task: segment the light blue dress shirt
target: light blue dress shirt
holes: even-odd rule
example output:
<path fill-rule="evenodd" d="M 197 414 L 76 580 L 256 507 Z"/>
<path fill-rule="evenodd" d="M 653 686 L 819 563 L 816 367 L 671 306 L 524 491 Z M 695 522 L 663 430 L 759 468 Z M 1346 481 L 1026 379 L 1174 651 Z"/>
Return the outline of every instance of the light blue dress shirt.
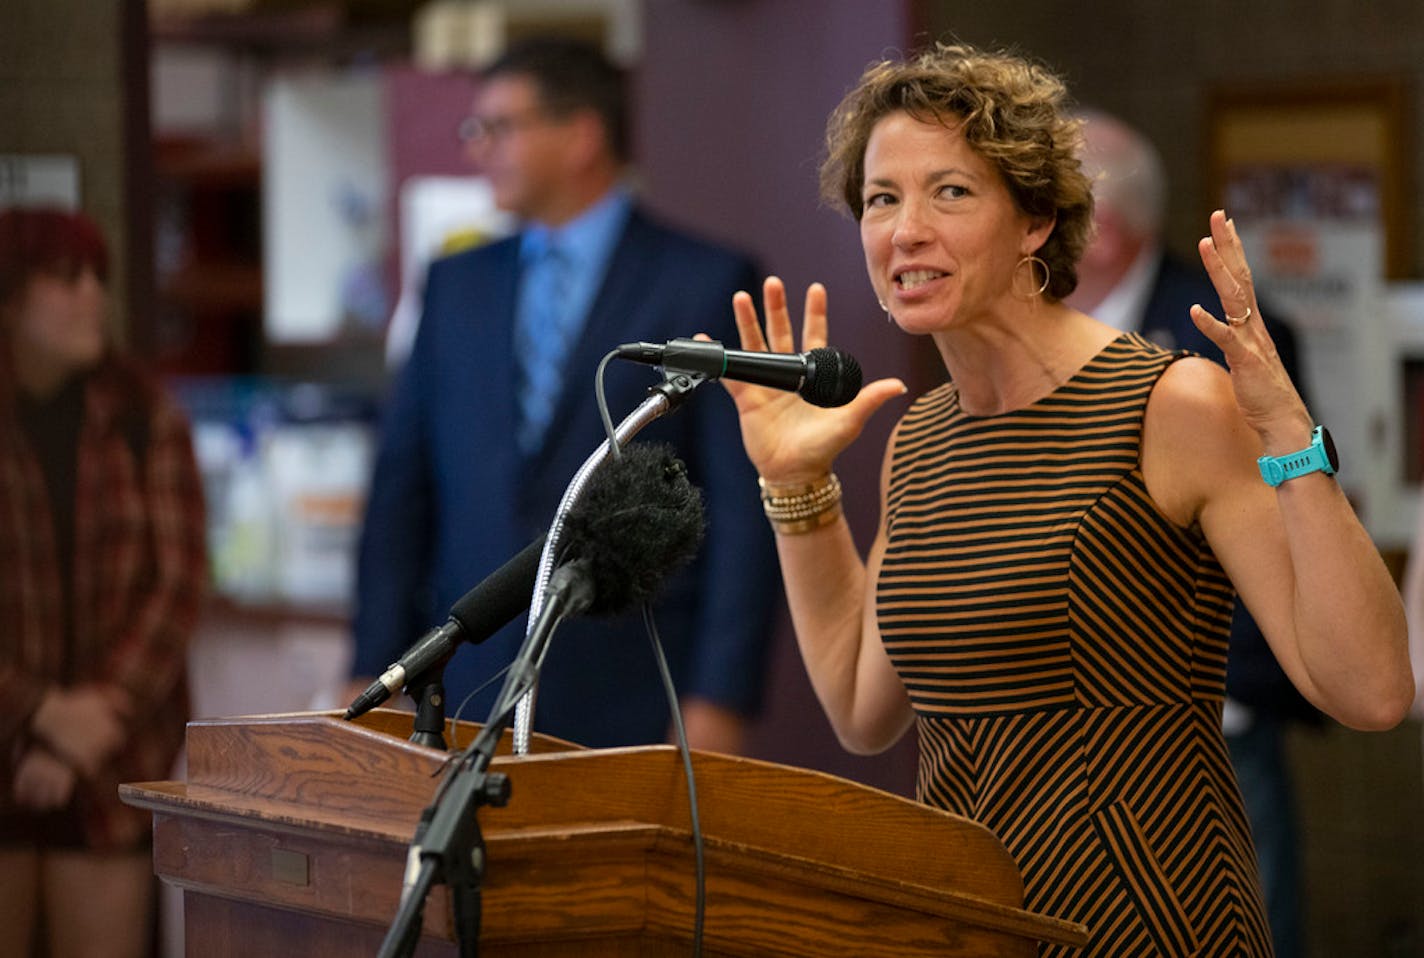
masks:
<path fill-rule="evenodd" d="M 514 341 L 520 374 L 519 406 L 521 415 L 517 436 L 521 450 L 528 455 L 539 448 L 561 391 L 565 362 L 584 327 L 618 241 L 632 209 L 632 196 L 625 187 L 617 187 L 582 215 L 557 228 L 532 223 L 521 233 L 520 276 Z"/>

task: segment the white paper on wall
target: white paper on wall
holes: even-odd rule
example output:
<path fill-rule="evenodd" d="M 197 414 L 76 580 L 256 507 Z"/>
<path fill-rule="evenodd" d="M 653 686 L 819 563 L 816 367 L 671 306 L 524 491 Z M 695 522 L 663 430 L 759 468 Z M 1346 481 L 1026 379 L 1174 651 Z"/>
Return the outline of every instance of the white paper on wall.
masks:
<path fill-rule="evenodd" d="M 264 325 L 268 340 L 275 343 L 310 343 L 330 340 L 346 332 L 380 333 L 391 311 L 391 298 L 384 277 L 384 258 L 390 242 L 387 206 L 389 186 L 382 89 L 378 73 L 277 77 L 264 93 L 263 209 L 264 217 Z"/>

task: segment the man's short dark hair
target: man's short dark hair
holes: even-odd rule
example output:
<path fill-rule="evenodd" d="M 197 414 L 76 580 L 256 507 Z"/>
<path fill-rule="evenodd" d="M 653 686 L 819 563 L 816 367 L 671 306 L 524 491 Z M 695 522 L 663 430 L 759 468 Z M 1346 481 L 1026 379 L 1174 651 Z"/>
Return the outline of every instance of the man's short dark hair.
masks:
<path fill-rule="evenodd" d="M 517 41 L 480 73 L 485 81 L 500 77 L 528 77 L 535 84 L 544 108 L 555 115 L 564 116 L 579 110 L 590 109 L 596 112 L 603 122 L 611 149 L 621 163 L 631 156 L 624 73 L 594 45 L 571 37 L 541 36 Z"/>

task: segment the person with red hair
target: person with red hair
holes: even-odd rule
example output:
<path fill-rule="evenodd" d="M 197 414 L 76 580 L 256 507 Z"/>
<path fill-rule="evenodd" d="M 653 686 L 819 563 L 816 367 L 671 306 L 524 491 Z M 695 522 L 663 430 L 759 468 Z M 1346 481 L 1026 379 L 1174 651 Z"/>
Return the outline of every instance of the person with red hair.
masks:
<path fill-rule="evenodd" d="M 188 713 L 186 653 L 204 591 L 206 559 L 201 483 L 186 417 L 152 379 L 110 345 L 106 332 L 108 255 L 102 233 L 88 216 L 54 210 L 0 211 L 0 920 L 14 954 L 30 956 L 38 928 L 44 928 L 48 955 L 148 955 L 154 903 L 147 814 L 120 803 L 119 783 L 167 778 L 181 745 Z"/>

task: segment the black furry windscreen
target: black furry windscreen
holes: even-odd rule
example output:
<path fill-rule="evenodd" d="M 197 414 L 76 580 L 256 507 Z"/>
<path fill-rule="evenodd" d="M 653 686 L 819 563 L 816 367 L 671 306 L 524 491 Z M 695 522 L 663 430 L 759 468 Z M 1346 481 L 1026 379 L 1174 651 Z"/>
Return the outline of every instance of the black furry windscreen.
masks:
<path fill-rule="evenodd" d="M 596 591 L 590 614 L 620 614 L 654 598 L 666 578 L 694 558 L 705 534 L 705 517 L 701 493 L 688 479 L 686 467 L 667 444 L 630 444 L 623 448 L 621 457 L 607 459 L 596 468 L 564 519 L 559 563 L 587 559 L 590 563 Z"/>

